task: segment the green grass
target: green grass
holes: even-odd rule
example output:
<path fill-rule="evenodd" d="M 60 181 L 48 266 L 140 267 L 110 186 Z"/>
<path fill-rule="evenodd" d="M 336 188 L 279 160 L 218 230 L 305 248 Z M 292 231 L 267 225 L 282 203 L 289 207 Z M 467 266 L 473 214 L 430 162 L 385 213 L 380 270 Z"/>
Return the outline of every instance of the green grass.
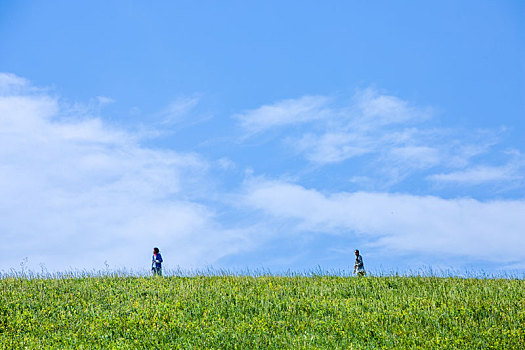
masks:
<path fill-rule="evenodd" d="M 390 349 L 414 348 L 433 349 L 459 348 L 474 349 L 525 349 L 525 281 L 518 279 L 476 279 L 425 277 L 372 277 L 360 278 L 325 276 L 303 277 L 195 276 L 154 278 L 140 277 L 87 277 L 54 279 L 7 277 L 0 279 L 0 348 L 108 349 L 112 348 L 249 349 L 263 348 Z"/>

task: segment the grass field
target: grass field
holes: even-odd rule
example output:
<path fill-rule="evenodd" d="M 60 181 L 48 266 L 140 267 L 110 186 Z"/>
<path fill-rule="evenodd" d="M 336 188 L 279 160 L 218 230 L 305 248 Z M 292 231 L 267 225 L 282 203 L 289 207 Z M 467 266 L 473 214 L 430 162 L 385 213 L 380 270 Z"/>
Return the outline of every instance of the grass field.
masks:
<path fill-rule="evenodd" d="M 138 277 L 99 277 L 43 278 L 5 277 L 0 280 L 0 348 L 109 349 L 113 348 L 146 349 L 254 349 L 258 348 L 393 349 L 412 348 L 435 349 L 459 348 L 474 349 L 525 349 L 525 281 L 521 279 L 481 279 L 426 277 L 371 277 L 359 278 L 330 276 L 294 277 L 263 276 L 255 277 L 240 276 Z"/>

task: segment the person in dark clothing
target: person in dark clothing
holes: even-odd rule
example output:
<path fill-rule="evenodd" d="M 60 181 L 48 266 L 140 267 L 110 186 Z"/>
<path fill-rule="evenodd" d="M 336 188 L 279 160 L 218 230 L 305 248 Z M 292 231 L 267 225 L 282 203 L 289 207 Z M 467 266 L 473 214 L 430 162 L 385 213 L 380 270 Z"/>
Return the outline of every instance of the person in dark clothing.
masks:
<path fill-rule="evenodd" d="M 152 275 L 162 276 L 162 264 L 163 260 L 159 250 L 159 248 L 155 247 L 154 249 L 153 247 L 152 267 Z"/>
<path fill-rule="evenodd" d="M 354 274 L 356 274 L 359 276 L 365 276 L 366 274 L 364 267 L 363 259 L 359 252 L 356 248 L 355 253 L 356 258 L 354 268 Z"/>

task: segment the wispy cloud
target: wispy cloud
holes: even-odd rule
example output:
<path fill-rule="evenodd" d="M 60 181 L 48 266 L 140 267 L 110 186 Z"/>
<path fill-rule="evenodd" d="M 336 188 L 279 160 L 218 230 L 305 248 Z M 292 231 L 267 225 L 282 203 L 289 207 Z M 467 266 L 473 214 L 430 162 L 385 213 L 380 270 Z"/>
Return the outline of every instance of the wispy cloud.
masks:
<path fill-rule="evenodd" d="M 341 131 L 325 132 L 320 135 L 309 133 L 304 135 L 299 139 L 290 139 L 289 142 L 298 151 L 305 154 L 307 159 L 315 163 L 321 164 L 341 162 L 347 159 L 371 153 L 377 148 L 377 141 L 369 138 L 361 134 Z"/>
<path fill-rule="evenodd" d="M 304 131 L 299 137 L 291 136 L 287 138 L 289 144 L 309 160 L 315 163 L 321 164 L 341 162 L 347 159 L 367 154 L 380 152 L 387 146 L 413 146 L 418 129 L 406 130 L 400 127 L 407 127 L 407 123 L 416 124 L 428 119 L 431 114 L 431 110 L 412 106 L 405 101 L 393 96 L 383 95 L 372 89 L 366 89 L 356 93 L 349 103 L 340 103 L 334 98 L 315 96 L 307 96 L 294 100 L 280 101 L 273 105 L 266 105 L 254 110 L 236 116 L 241 126 L 249 134 L 261 132 L 277 127 L 293 127 L 299 124 L 308 124 L 312 127 Z"/>
<path fill-rule="evenodd" d="M 319 124 L 325 124 L 326 128 L 335 130 L 342 129 L 346 131 L 353 130 L 364 131 L 389 125 L 426 120 L 433 112 L 428 108 L 418 108 L 394 96 L 383 95 L 372 89 L 364 89 L 356 93 L 349 103 L 340 103 L 336 98 L 325 96 L 305 96 L 295 99 L 283 100 L 270 105 L 265 105 L 234 116 L 239 122 L 241 127 L 248 133 L 255 133 L 262 132 L 276 127 L 291 126 L 308 123 Z"/>
<path fill-rule="evenodd" d="M 386 125 L 401 124 L 409 122 L 421 122 L 431 117 L 433 109 L 414 106 L 407 102 L 395 96 L 382 94 L 373 89 L 369 88 L 358 92 L 353 96 L 351 107 L 354 111 L 352 126 L 363 129 L 374 129 Z"/>
<path fill-rule="evenodd" d="M 263 132 L 271 128 L 290 125 L 305 123 L 324 118 L 331 112 L 327 105 L 330 99 L 326 97 L 318 96 L 305 96 L 298 99 L 290 99 L 281 101 L 271 105 L 265 105 L 253 110 L 250 110 L 240 114 L 237 114 L 233 117 L 240 122 L 241 127 L 251 134 Z"/>
<path fill-rule="evenodd" d="M 367 178 L 368 187 L 374 180 L 382 190 L 415 175 L 423 181 L 446 183 L 466 184 L 470 182 L 513 181 L 519 177 L 513 167 L 498 168 L 494 163 L 507 156 L 504 150 L 496 151 L 502 130 L 461 130 L 452 126 L 440 127 L 436 120 L 434 108 L 415 105 L 392 95 L 385 94 L 373 89 L 359 90 L 351 99 L 315 96 L 282 101 L 235 116 L 246 133 L 245 137 L 277 128 L 287 128 L 283 139 L 285 149 L 294 151 L 315 166 L 335 165 L 353 161 L 353 171 L 350 179 Z"/>
<path fill-rule="evenodd" d="M 436 174 L 429 176 L 430 180 L 443 183 L 452 183 L 473 185 L 484 184 L 482 183 L 522 180 L 524 179 L 523 170 L 515 164 L 512 164 L 504 166 L 479 166 L 460 171 L 440 174 Z"/>
<path fill-rule="evenodd" d="M 113 98 L 105 96 L 97 96 L 96 99 L 99 105 L 102 106 L 108 105 L 114 103 L 115 101 Z"/>
<path fill-rule="evenodd" d="M 442 145 L 428 142 L 430 138 L 435 138 L 440 131 L 422 127 L 423 123 L 431 118 L 432 114 L 431 109 L 412 106 L 408 103 L 394 96 L 382 95 L 371 89 L 367 89 L 356 94 L 348 105 L 339 108 L 336 114 L 338 118 L 330 120 L 325 120 L 312 127 L 315 133 L 309 132 L 304 134 L 297 139 L 290 138 L 289 142 L 294 145 L 296 150 L 312 162 L 319 164 L 339 163 L 354 158 L 366 155 L 382 162 L 386 162 L 393 166 L 403 161 L 413 167 L 428 167 L 436 165 L 442 161 L 442 157 L 438 157 L 440 150 L 435 148 Z"/>
<path fill-rule="evenodd" d="M 180 97 L 171 102 L 169 105 L 160 112 L 161 119 L 163 124 L 175 124 L 179 123 L 183 121 L 187 118 L 189 114 L 197 105 L 199 101 L 199 98 L 195 96 L 191 97 Z"/>

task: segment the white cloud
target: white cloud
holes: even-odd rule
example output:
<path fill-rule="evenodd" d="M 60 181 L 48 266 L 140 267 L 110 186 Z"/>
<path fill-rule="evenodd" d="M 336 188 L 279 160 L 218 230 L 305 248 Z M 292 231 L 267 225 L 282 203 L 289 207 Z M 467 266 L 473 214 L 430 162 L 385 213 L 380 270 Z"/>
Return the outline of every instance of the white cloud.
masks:
<path fill-rule="evenodd" d="M 302 154 L 310 161 L 318 164 L 335 163 L 366 154 L 379 153 L 387 146 L 400 147 L 426 147 L 414 144 L 417 129 L 405 130 L 407 126 L 427 120 L 431 114 L 430 109 L 417 108 L 394 96 L 382 95 L 370 88 L 357 92 L 350 102 L 339 106 L 333 98 L 318 96 L 306 96 L 296 99 L 291 99 L 278 102 L 272 105 L 266 105 L 254 110 L 236 116 L 244 130 L 250 135 L 254 133 L 261 132 L 277 127 L 291 127 L 303 124 L 311 125 L 310 129 L 298 137 L 293 136 L 287 137 L 288 145 Z M 411 155 L 405 151 L 406 156 Z M 422 157 L 420 152 L 417 156 Z"/>
<path fill-rule="evenodd" d="M 101 119 L 90 117 L 83 110 L 81 118 L 70 114 L 75 108 L 66 110 L 57 100 L 43 93 L 35 93 L 27 81 L 12 75 L 1 75 L 2 91 L 0 99 L 0 241 L 0 269 L 16 267 L 23 257 L 29 257 L 32 264 L 45 263 L 49 268 L 64 269 L 70 267 L 101 268 L 106 260 L 113 266 L 148 267 L 151 247 L 158 246 L 166 253 L 167 265 L 201 266 L 212 263 L 221 257 L 249 246 L 248 230 L 224 228 L 216 219 L 214 210 L 194 199 L 207 190 L 209 163 L 196 154 L 145 148 L 140 143 L 139 135 L 106 125 Z"/>
<path fill-rule="evenodd" d="M 199 97 L 180 97 L 173 101 L 160 113 L 162 120 L 163 124 L 170 124 L 179 123 L 187 117 L 189 112 L 193 110 L 199 103 Z"/>
<path fill-rule="evenodd" d="M 311 96 L 287 100 L 264 106 L 236 116 L 247 135 L 286 127 L 286 136 L 282 139 L 286 150 L 302 156 L 315 167 L 342 164 L 351 160 L 349 180 L 368 177 L 366 188 L 387 189 L 415 176 L 424 181 L 438 182 L 442 184 L 463 184 L 516 181 L 523 178 L 518 175 L 522 166 L 501 167 L 492 165 L 507 156 L 499 147 L 504 129 L 466 131 L 451 127 L 439 127 L 432 124 L 433 108 L 416 106 L 397 97 L 380 93 L 372 88 L 359 91 L 348 101 L 329 97 Z"/>
<path fill-rule="evenodd" d="M 219 168 L 223 170 L 232 170 L 236 168 L 236 164 L 231 159 L 224 157 L 217 160 L 216 163 Z"/>
<path fill-rule="evenodd" d="M 22 78 L 10 73 L 4 73 L 0 72 L 0 95 L 11 94 L 24 90 L 28 92 L 30 85 L 29 80 Z"/>
<path fill-rule="evenodd" d="M 96 98 L 99 105 L 102 106 L 108 105 L 114 103 L 115 101 L 114 99 L 109 97 L 103 96 L 97 96 Z"/>
<path fill-rule="evenodd" d="M 381 126 L 411 122 L 419 122 L 428 119 L 432 114 L 432 110 L 428 108 L 424 109 L 409 105 L 409 103 L 394 96 L 381 94 L 375 90 L 370 88 L 357 92 L 353 100 L 354 107 L 356 110 L 356 121 L 355 125 L 365 129 L 372 128 L 377 128 Z"/>
<path fill-rule="evenodd" d="M 283 100 L 273 104 L 260 107 L 234 116 L 240 123 L 241 127 L 250 134 L 265 131 L 271 128 L 310 123 L 323 123 L 334 132 L 342 128 L 346 131 L 352 130 L 361 132 L 371 129 L 376 129 L 388 125 L 427 120 L 431 114 L 431 110 L 418 108 L 410 105 L 406 102 L 394 96 L 382 95 L 372 89 L 366 89 L 356 93 L 349 105 L 337 106 L 336 99 L 325 96 L 305 96 L 295 99 Z"/>
<path fill-rule="evenodd" d="M 319 136 L 311 133 L 303 135 L 299 140 L 289 140 L 293 147 L 301 152 L 305 152 L 307 159 L 313 162 L 321 164 L 340 162 L 344 160 L 373 152 L 377 146 L 377 141 L 357 133 L 343 132 L 327 132 Z"/>
<path fill-rule="evenodd" d="M 452 183 L 476 185 L 489 182 L 495 182 L 519 180 L 523 180 L 523 175 L 519 175 L 516 167 L 512 165 L 502 166 L 497 167 L 493 166 L 479 166 L 460 171 L 440 174 L 436 174 L 429 176 L 430 180 L 438 182 Z"/>
<path fill-rule="evenodd" d="M 403 163 L 404 164 L 410 164 L 411 167 L 416 169 L 423 168 L 428 168 L 439 164 L 443 161 L 440 153 L 440 149 L 434 147 L 426 146 L 401 146 L 397 147 L 393 147 L 389 150 L 388 155 L 392 159 Z"/>
<path fill-rule="evenodd" d="M 476 259 L 484 259 L 498 263 L 508 263 L 525 262 L 525 253 L 522 248 L 525 244 L 525 202 L 521 200 L 479 201 L 471 199 L 445 199 L 433 196 L 418 196 L 405 194 L 377 193 L 364 192 L 325 194 L 293 184 L 275 181 L 255 180 L 248 184 L 243 199 L 245 204 L 268 214 L 276 220 L 296 221 L 296 230 L 320 232 L 334 234 L 354 234 L 366 237 L 377 247 L 386 248 L 395 253 L 451 254 Z M 426 261 L 431 266 L 433 261 Z"/>
<path fill-rule="evenodd" d="M 250 134 L 262 132 L 271 128 L 304 123 L 319 119 L 325 118 L 331 111 L 326 108 L 330 98 L 319 96 L 305 96 L 298 99 L 290 99 L 281 101 L 271 105 L 265 105 L 256 109 L 248 111 L 234 116 L 240 123 L 243 128 Z"/>
<path fill-rule="evenodd" d="M 406 159 L 406 163 L 412 166 L 416 164 L 428 166 L 434 165 L 440 162 L 437 151 L 426 143 L 430 130 L 420 129 L 416 126 L 430 118 L 432 110 L 414 107 L 394 96 L 382 95 L 371 89 L 367 89 L 355 94 L 351 104 L 339 109 L 335 114 L 338 118 L 330 120 L 324 120 L 322 125 L 316 125 L 315 129 L 319 130 L 314 134 L 308 133 L 295 140 L 291 139 L 291 142 L 299 152 L 304 154 L 307 159 L 318 164 L 336 163 L 364 155 L 370 155 L 377 158 L 383 158 L 383 162 L 401 161 Z"/>

